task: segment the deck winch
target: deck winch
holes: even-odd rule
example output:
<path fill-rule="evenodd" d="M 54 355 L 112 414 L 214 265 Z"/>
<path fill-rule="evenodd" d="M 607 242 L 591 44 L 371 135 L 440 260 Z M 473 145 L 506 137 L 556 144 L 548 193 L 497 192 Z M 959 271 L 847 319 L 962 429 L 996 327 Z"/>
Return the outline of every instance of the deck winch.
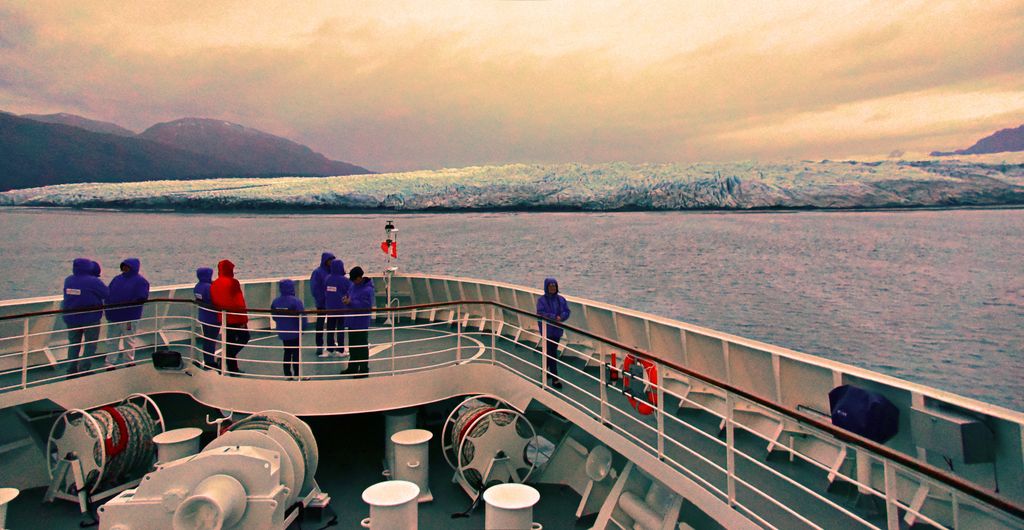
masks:
<path fill-rule="evenodd" d="M 525 483 L 537 465 L 530 457 L 531 448 L 536 448 L 538 442 L 536 432 L 530 421 L 518 410 L 499 398 L 488 395 L 479 395 L 467 398 L 454 409 L 446 421 L 442 433 L 443 453 L 448 463 L 455 471 L 455 479 L 471 497 L 476 498 L 482 490 L 491 485 L 510 482 Z"/>
<path fill-rule="evenodd" d="M 284 529 L 298 516 L 297 503 L 306 506 L 315 501 L 323 503 L 326 496 L 320 493 L 313 477 L 318 463 L 318 449 L 311 430 L 307 424 L 293 415 L 279 411 L 263 411 L 238 421 L 225 433 L 206 446 L 202 452 L 165 463 L 146 476 L 138 488 L 123 492 L 100 508 L 100 528 L 113 530 L 128 529 L 138 530 L 172 528 L 176 530 L 208 528 Z"/>
<path fill-rule="evenodd" d="M 50 429 L 47 441 L 47 460 L 50 484 L 44 500 L 51 501 L 56 498 L 78 502 L 83 513 L 87 511 L 90 504 L 109 497 L 138 483 L 140 477 L 151 468 L 155 459 L 155 448 L 152 442 L 153 437 L 164 431 L 164 421 L 159 408 L 151 398 L 142 394 L 132 394 L 119 404 L 105 406 L 95 410 L 70 409 L 61 414 Z"/>

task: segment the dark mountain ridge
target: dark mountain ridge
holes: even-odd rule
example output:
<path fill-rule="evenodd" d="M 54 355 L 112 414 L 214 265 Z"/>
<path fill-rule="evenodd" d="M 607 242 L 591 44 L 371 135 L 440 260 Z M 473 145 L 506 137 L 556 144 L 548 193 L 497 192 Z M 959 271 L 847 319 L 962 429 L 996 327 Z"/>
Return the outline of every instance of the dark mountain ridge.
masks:
<path fill-rule="evenodd" d="M 979 140 L 969 148 L 948 152 L 935 151 L 930 154 L 933 156 L 940 156 L 963 155 L 992 153 L 1016 151 L 1024 151 L 1024 124 L 1016 128 L 1011 128 L 1003 129 Z"/>
<path fill-rule="evenodd" d="M 243 168 L 225 161 L 175 148 L 147 140 L 93 132 L 74 126 L 41 122 L 0 113 L 0 190 L 34 187 L 79 182 L 128 182 L 165 179 L 209 178 L 220 176 L 241 176 L 247 173 Z"/>
<path fill-rule="evenodd" d="M 366 169 L 349 163 L 331 160 L 305 146 L 280 137 L 220 120 L 189 118 L 155 125 L 139 135 L 115 124 L 93 120 L 66 113 L 18 116 L 0 110 L 0 191 L 78 182 L 132 182 L 153 180 L 228 177 L 326 176 L 372 173 Z"/>
<path fill-rule="evenodd" d="M 53 114 L 25 114 L 20 117 L 42 122 L 67 125 L 81 128 L 91 132 L 111 134 L 127 137 L 135 137 L 137 133 L 113 123 L 95 120 L 72 114 L 64 113 L 55 113 Z"/>
<path fill-rule="evenodd" d="M 157 124 L 140 133 L 139 138 L 150 140 L 178 148 L 210 156 L 229 162 L 254 173 L 269 173 L 316 176 L 359 174 L 371 173 L 364 168 L 349 163 L 331 160 L 307 147 L 284 138 L 222 120 L 199 118 L 186 118 Z"/>

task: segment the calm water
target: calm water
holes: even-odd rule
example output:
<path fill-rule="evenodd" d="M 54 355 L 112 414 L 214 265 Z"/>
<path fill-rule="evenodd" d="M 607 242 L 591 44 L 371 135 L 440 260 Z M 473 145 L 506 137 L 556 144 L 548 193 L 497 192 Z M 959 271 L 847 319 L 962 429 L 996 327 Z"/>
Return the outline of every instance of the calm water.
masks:
<path fill-rule="evenodd" d="M 539 287 L 547 274 L 557 276 L 564 292 L 662 315 L 849 363 L 1019 410 L 1024 409 L 1024 210 L 733 214 L 668 213 L 575 213 L 391 215 L 400 229 L 401 269 L 498 280 Z M 153 285 L 194 282 L 193 269 L 230 257 L 242 278 L 277 277 L 308 274 L 325 248 L 342 256 L 347 265 L 378 271 L 385 265 L 380 249 L 384 215 L 211 215 L 0 209 L 0 299 L 57 294 L 75 256 L 90 256 L 104 264 L 103 279 L 110 280 L 120 259 L 135 255 Z"/>

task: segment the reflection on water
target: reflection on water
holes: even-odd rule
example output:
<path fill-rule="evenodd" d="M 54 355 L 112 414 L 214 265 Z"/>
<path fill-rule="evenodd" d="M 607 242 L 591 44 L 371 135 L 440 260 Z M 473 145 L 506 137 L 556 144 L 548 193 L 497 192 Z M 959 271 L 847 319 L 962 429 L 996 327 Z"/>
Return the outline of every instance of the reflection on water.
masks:
<path fill-rule="evenodd" d="M 448 274 L 539 286 L 545 276 L 555 275 L 566 293 L 650 312 L 853 364 L 1024 411 L 1024 330 L 1024 210 L 737 214 L 661 213 L 507 213 L 414 215 L 210 215 L 63 211 L 59 210 L 0 210 L 0 237 L 4 250 L 0 270 L 0 299 L 57 294 L 74 256 L 91 256 L 104 264 L 103 278 L 109 281 L 123 257 L 141 257 L 144 273 L 154 285 L 194 282 L 194 269 L 230 257 L 241 279 L 309 274 L 323 249 L 333 251 L 351 265 L 378 272 L 385 264 L 379 248 L 385 218 L 394 218 L 400 230 L 400 265 L 403 271 Z"/>

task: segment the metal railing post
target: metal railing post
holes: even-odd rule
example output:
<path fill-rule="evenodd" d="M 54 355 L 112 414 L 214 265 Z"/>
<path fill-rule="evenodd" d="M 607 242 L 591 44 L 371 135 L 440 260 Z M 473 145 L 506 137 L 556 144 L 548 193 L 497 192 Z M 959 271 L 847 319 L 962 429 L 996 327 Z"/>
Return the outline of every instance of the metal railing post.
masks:
<path fill-rule="evenodd" d="M 25 317 L 23 323 L 23 344 L 22 361 L 21 388 L 23 389 L 27 388 L 27 374 L 29 350 L 29 336 L 30 326 L 28 317 Z"/>
<path fill-rule="evenodd" d="M 663 383 L 664 375 L 656 384 L 657 430 L 657 442 L 658 458 L 663 461 L 665 457 L 665 452 L 664 448 L 665 444 L 664 415 L 665 413 Z M 660 373 L 664 374 L 666 370 L 662 369 Z"/>
<path fill-rule="evenodd" d="M 461 362 L 462 356 L 462 308 L 461 304 L 456 306 L 457 330 L 457 345 L 456 358 L 457 364 Z"/>
<path fill-rule="evenodd" d="M 297 372 L 296 376 L 301 382 L 303 375 L 303 364 L 302 360 L 303 356 L 303 352 L 302 341 L 304 326 L 306 319 L 304 313 L 297 316 L 299 326 L 298 327 L 298 341 L 297 364 Z"/>
<path fill-rule="evenodd" d="M 885 495 L 887 526 L 888 530 L 899 530 L 900 526 L 899 519 L 899 510 L 896 503 L 897 489 L 897 483 L 895 470 L 891 461 L 887 459 L 882 459 Z"/>
<path fill-rule="evenodd" d="M 491 313 L 490 317 L 491 321 L 491 361 L 492 365 L 496 364 L 496 346 L 497 324 L 497 310 L 494 305 L 490 305 Z"/>
<path fill-rule="evenodd" d="M 192 318 L 190 322 L 190 355 L 194 363 L 197 361 L 196 356 L 197 353 L 196 348 L 196 328 L 198 317 L 198 311 L 197 306 L 193 304 L 191 307 L 191 314 Z M 205 358 L 203 362 L 205 363 Z"/>
<path fill-rule="evenodd" d="M 222 347 L 221 351 L 220 374 L 223 376 L 226 370 L 227 352 L 227 338 L 226 334 L 227 324 L 227 314 L 226 310 L 221 310 L 221 324 L 220 328 L 221 346 Z"/>
<path fill-rule="evenodd" d="M 548 374 L 547 361 L 547 326 L 545 321 L 541 320 L 540 323 L 541 335 L 540 348 L 540 360 L 542 377 L 541 378 L 541 387 L 547 389 Z"/>
<path fill-rule="evenodd" d="M 394 312 L 390 311 L 388 313 L 388 320 L 390 321 L 391 343 L 391 376 L 395 375 L 396 365 L 396 350 L 397 346 L 396 341 L 396 324 L 398 317 Z M 390 300 L 389 305 L 390 307 Z"/>
<path fill-rule="evenodd" d="M 726 458 L 727 480 L 727 491 L 728 503 L 731 507 L 736 505 L 735 470 L 735 447 L 734 416 L 735 398 L 731 392 L 726 392 Z"/>
<path fill-rule="evenodd" d="M 608 423 L 608 397 L 607 395 L 608 375 L 607 365 L 603 362 L 599 362 L 599 397 L 600 401 L 599 408 L 600 419 L 603 424 Z"/>

